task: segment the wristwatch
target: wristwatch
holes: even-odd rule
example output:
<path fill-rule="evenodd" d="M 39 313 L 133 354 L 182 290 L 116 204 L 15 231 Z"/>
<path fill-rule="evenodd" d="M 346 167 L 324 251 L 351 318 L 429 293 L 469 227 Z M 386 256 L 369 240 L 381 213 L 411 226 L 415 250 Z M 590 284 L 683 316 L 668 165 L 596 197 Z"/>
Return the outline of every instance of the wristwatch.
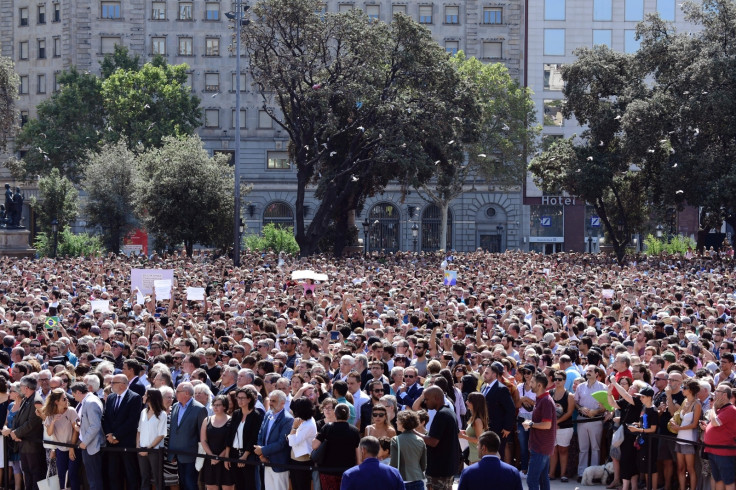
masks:
<path fill-rule="evenodd" d="M 530 421 L 529 428 L 532 428 L 534 424 L 534 422 L 532 421 Z"/>

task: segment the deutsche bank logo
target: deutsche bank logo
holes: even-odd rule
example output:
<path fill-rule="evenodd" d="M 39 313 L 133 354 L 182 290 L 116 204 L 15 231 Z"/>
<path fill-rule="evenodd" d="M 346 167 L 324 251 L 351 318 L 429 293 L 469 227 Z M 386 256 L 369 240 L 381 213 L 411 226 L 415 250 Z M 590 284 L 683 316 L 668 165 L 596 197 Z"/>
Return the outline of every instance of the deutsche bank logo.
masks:
<path fill-rule="evenodd" d="M 591 223 L 590 226 L 593 227 L 599 227 L 601 226 L 600 217 L 594 216 L 589 219 L 591 219 Z"/>
<path fill-rule="evenodd" d="M 551 217 L 547 216 L 544 216 L 540 218 L 540 225 L 544 227 L 548 227 L 552 225 L 552 222 Z"/>

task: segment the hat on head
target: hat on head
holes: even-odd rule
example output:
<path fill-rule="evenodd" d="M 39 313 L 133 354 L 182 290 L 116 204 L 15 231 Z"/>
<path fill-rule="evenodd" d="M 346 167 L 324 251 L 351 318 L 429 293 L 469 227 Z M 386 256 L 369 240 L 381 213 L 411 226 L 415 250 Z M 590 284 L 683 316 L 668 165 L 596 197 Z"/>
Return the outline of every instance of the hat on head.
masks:
<path fill-rule="evenodd" d="M 653 388 L 649 386 L 644 386 L 646 387 L 641 388 L 638 394 L 641 396 L 645 396 L 652 397 L 654 396 L 654 392 Z"/>
<path fill-rule="evenodd" d="M 662 354 L 662 358 L 667 361 L 671 363 L 677 362 L 676 361 L 676 357 L 674 353 L 670 351 L 667 351 Z"/>
<path fill-rule="evenodd" d="M 536 367 L 532 364 L 524 364 L 521 369 L 525 370 L 530 371 L 533 373 L 536 371 Z"/>

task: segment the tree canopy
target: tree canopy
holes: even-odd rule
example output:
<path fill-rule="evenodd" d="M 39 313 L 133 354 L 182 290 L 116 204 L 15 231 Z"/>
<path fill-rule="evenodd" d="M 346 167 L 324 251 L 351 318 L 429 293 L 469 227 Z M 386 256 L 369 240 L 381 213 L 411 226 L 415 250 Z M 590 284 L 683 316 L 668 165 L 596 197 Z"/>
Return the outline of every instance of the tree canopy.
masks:
<path fill-rule="evenodd" d="M 58 169 L 54 168 L 48 174 L 39 180 L 39 187 L 40 201 L 34 198 L 31 202 L 31 206 L 38 217 L 39 228 L 45 232 L 50 232 L 52 228 L 52 221 L 57 220 L 59 231 L 63 231 L 76 217 L 78 212 L 78 193 L 72 182 L 61 174 Z"/>

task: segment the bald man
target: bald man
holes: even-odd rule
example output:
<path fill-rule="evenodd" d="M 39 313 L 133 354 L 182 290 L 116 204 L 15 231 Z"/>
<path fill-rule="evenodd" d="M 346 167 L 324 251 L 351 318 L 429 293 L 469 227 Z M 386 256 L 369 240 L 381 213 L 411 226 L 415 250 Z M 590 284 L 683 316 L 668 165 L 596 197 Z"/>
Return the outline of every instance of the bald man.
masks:
<path fill-rule="evenodd" d="M 424 390 L 424 398 L 427 410 L 436 410 L 428 435 L 418 434 L 424 441 L 427 446 L 427 490 L 451 490 L 454 476 L 458 470 L 458 460 L 456 456 L 460 450 L 458 435 L 458 427 L 454 411 L 445 405 L 444 392 L 438 386 L 431 386 Z"/>
<path fill-rule="evenodd" d="M 138 422 L 142 409 L 142 399 L 139 395 L 128 389 L 128 378 L 123 374 L 113 375 L 111 384 L 112 392 L 106 399 L 103 422 L 103 430 L 108 444 L 119 448 L 135 448 Z M 122 490 L 124 482 L 128 482 L 129 488 L 140 488 L 137 456 L 135 452 L 109 452 L 107 466 L 109 488 L 113 490 Z"/>

